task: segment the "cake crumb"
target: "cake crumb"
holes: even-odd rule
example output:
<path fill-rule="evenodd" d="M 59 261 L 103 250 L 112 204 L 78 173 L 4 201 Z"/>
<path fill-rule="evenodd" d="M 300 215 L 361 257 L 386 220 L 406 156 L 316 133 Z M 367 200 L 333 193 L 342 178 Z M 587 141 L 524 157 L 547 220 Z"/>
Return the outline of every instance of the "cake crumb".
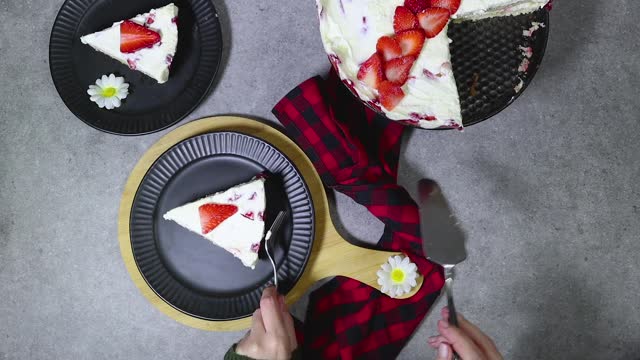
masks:
<path fill-rule="evenodd" d="M 475 97 L 477 94 L 477 88 L 479 80 L 479 74 L 474 72 L 472 82 L 470 88 L 470 96 Z"/>

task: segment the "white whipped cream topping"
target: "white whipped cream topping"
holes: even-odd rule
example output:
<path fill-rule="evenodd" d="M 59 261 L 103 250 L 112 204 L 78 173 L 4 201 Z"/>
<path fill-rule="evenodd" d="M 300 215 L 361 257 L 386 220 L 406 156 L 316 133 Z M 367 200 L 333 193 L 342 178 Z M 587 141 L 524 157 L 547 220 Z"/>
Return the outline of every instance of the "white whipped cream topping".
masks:
<path fill-rule="evenodd" d="M 351 80 L 359 96 L 365 101 L 372 101 L 378 98 L 378 92 L 356 79 L 361 64 L 375 52 L 378 39 L 382 36 L 393 34 L 393 20 L 396 7 L 404 4 L 404 0 L 317 0 L 321 36 L 327 53 L 336 56 L 339 60 L 338 69 L 341 78 Z M 449 43 L 445 28 L 439 35 L 431 39 L 426 39 L 424 46 L 410 73 L 409 79 L 403 87 L 406 97 L 391 111 L 384 109 L 387 117 L 394 120 L 413 120 L 422 127 L 433 128 L 451 124 L 452 119 L 456 124 L 461 124 L 460 104 L 450 62 Z M 437 118 L 430 121 L 416 119 L 427 116 Z"/>
<path fill-rule="evenodd" d="M 382 36 L 393 34 L 393 20 L 396 7 L 404 4 L 404 0 L 317 0 L 321 36 L 326 51 L 336 64 L 341 78 L 351 84 L 361 99 L 366 102 L 374 102 L 378 97 L 378 92 L 356 79 L 361 64 L 375 52 L 378 39 Z M 451 67 L 449 46 L 451 42 L 446 33 L 447 28 L 434 38 L 426 40 L 421 53 L 410 72 L 409 80 L 402 88 L 406 97 L 392 110 L 383 109 L 387 117 L 394 120 L 409 120 L 424 128 L 434 128 L 444 126 L 462 126 L 461 112 L 458 93 Z M 462 0 L 461 6 L 454 17 L 463 20 L 494 16 L 515 15 L 533 11 L 545 5 L 549 0 Z"/>
<path fill-rule="evenodd" d="M 122 21 L 114 23 L 110 28 L 81 37 L 81 42 L 91 46 L 96 50 L 105 54 L 117 60 L 133 69 L 141 72 L 153 78 L 160 83 L 164 83 L 169 79 L 170 66 L 176 51 L 178 40 L 178 32 L 176 20 L 178 13 L 178 8 L 172 3 L 161 8 L 154 9 L 147 13 L 138 15 L 130 20 L 141 25 L 145 25 L 150 29 L 157 32 L 161 35 L 161 42 L 150 48 L 142 49 L 133 53 L 120 53 L 120 25 Z"/>
<path fill-rule="evenodd" d="M 462 0 L 460 7 L 457 12 L 453 17 L 454 19 L 473 20 L 491 17 L 501 16 L 516 15 L 532 12 L 546 5 L 549 0 Z"/>
<path fill-rule="evenodd" d="M 262 217 L 266 206 L 266 200 L 264 188 L 264 179 L 257 179 L 250 182 L 233 187 L 225 191 L 214 194 L 174 209 L 163 215 L 164 219 L 174 221 L 185 228 L 206 238 L 229 252 L 242 261 L 243 265 L 253 269 L 258 259 L 257 246 L 258 248 L 263 236 L 265 223 Z M 225 204 L 232 204 L 238 206 L 238 212 L 224 221 L 217 227 L 207 234 L 203 236 L 199 212 L 200 206 L 208 203 Z M 245 216 L 252 215 L 253 220 Z"/>

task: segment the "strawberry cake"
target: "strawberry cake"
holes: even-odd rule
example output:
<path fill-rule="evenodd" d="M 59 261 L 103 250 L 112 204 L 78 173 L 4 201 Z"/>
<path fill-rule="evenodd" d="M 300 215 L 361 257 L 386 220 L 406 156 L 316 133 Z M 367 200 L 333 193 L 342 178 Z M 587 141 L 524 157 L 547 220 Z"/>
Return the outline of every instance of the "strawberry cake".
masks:
<path fill-rule="evenodd" d="M 458 91 L 452 69 L 449 45 L 451 41 L 447 35 L 448 25 L 451 19 L 474 20 L 491 17 L 515 15 L 532 12 L 546 5 L 549 0 L 317 0 L 321 36 L 327 54 L 345 84 L 366 103 L 384 113 L 389 119 L 405 122 L 424 128 L 438 128 L 445 127 L 462 129 L 462 119 Z"/>
<path fill-rule="evenodd" d="M 266 204 L 264 185 L 265 178 L 257 178 L 247 183 L 235 186 L 229 189 L 173 209 L 168 212 L 163 216 L 165 220 L 170 220 L 189 230 L 202 236 L 230 253 L 241 261 L 244 266 L 254 269 L 258 258 L 258 252 L 264 232 L 264 215 Z"/>
<path fill-rule="evenodd" d="M 173 3 L 163 7 L 151 10 L 128 20 L 117 22 L 107 29 L 83 36 L 81 42 L 128 66 L 130 69 L 139 71 L 162 84 L 168 80 L 171 66 L 176 51 L 178 40 L 178 32 L 177 23 L 178 9 Z"/>

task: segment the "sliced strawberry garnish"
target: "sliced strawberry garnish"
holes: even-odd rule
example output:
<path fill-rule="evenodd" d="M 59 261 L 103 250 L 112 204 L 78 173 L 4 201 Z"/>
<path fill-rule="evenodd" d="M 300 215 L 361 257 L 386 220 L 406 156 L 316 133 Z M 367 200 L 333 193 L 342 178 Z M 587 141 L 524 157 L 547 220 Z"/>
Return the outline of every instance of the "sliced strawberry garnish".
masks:
<path fill-rule="evenodd" d="M 430 0 L 405 0 L 405 1 L 404 5 L 415 14 L 416 14 L 426 9 L 430 6 L 429 1 Z"/>
<path fill-rule="evenodd" d="M 425 33 L 421 30 L 408 30 L 398 34 L 396 37 L 399 44 L 402 50 L 402 56 L 415 56 L 417 57 L 420 53 L 424 44 L 425 38 Z"/>
<path fill-rule="evenodd" d="M 449 20 L 450 16 L 450 11 L 444 8 L 434 7 L 426 10 L 422 12 L 417 14 L 420 25 L 424 30 L 427 38 L 432 38 L 438 35 L 444 28 L 447 24 Z"/>
<path fill-rule="evenodd" d="M 357 78 L 365 83 L 369 87 L 377 89 L 379 85 L 384 79 L 383 69 L 382 64 L 382 60 L 378 53 L 374 53 L 371 57 L 362 64 L 357 75 Z"/>
<path fill-rule="evenodd" d="M 378 41 L 376 47 L 377 51 L 384 60 L 384 61 L 388 61 L 402 56 L 402 51 L 399 41 L 394 37 L 386 36 L 382 36 Z"/>
<path fill-rule="evenodd" d="M 407 56 L 396 59 L 394 59 L 386 63 L 385 68 L 385 75 L 388 80 L 393 83 L 400 86 L 404 84 L 407 80 L 411 69 L 414 63 L 416 58 L 413 56 Z"/>
<path fill-rule="evenodd" d="M 125 20 L 120 25 L 120 51 L 123 53 L 132 53 L 144 48 L 150 48 L 161 40 L 160 34 L 134 22 L 129 20 Z"/>
<path fill-rule="evenodd" d="M 405 95 L 401 87 L 396 85 L 389 81 L 385 81 L 380 84 L 379 89 L 380 101 L 383 106 L 388 110 L 393 110 L 404 97 Z"/>
<path fill-rule="evenodd" d="M 402 6 L 398 6 L 395 11 L 394 22 L 394 29 L 395 33 L 399 33 L 405 30 L 415 29 L 419 28 L 419 24 L 417 19 L 414 13 L 406 7 Z"/>
<path fill-rule="evenodd" d="M 209 204 L 205 204 L 199 207 L 199 211 L 202 233 L 206 235 L 218 226 L 224 221 L 235 214 L 238 210 L 238 206 L 227 204 L 219 204 L 211 203 Z"/>
<path fill-rule="evenodd" d="M 455 14 L 460 6 L 461 2 L 461 0 L 431 0 L 431 4 L 430 2 L 431 7 L 436 7 L 445 8 L 449 10 L 450 14 L 451 15 Z"/>

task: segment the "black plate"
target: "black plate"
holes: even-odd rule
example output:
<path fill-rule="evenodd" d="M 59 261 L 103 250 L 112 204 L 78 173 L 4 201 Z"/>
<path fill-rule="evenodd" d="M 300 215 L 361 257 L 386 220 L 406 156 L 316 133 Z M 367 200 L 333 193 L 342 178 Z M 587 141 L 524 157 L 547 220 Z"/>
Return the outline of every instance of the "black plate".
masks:
<path fill-rule="evenodd" d="M 113 23 L 168 4 L 173 0 L 65 0 L 59 12 L 51 32 L 49 57 L 52 77 L 57 90 L 67 107 L 80 119 L 92 127 L 110 133 L 125 135 L 145 134 L 161 130 L 176 123 L 193 111 L 206 96 L 213 82 L 221 60 L 222 50 L 221 28 L 214 5 L 208 0 L 174 0 L 174 4 L 179 8 L 178 22 L 179 40 L 169 79 L 165 84 L 159 84 L 153 79 L 133 70 L 80 42 L 81 36 L 107 28 Z M 89 99 L 86 90 L 102 75 L 111 73 L 121 76 L 130 84 L 130 93 L 120 108 L 112 110 L 101 109 Z"/>
<path fill-rule="evenodd" d="M 486 120 L 502 111 L 523 93 L 534 77 L 543 59 L 549 34 L 549 11 L 544 8 L 532 13 L 515 16 L 508 16 L 472 21 L 450 22 L 448 34 L 452 41 L 450 48 L 453 70 L 460 99 L 463 124 L 466 127 Z M 527 71 L 522 73 L 518 69 L 524 58 L 519 46 L 532 48 L 533 54 Z M 528 30 L 534 21 L 542 23 L 546 26 L 536 31 L 532 37 L 523 37 L 523 30 Z M 514 89 L 522 81 L 523 85 L 518 93 Z M 382 113 L 365 102 L 362 102 L 374 111 Z"/>
<path fill-rule="evenodd" d="M 206 239 L 162 218 L 166 212 L 176 207 L 244 182 L 263 172 L 271 173 L 266 182 L 267 208 L 265 216 L 266 227 L 270 226 L 279 210 L 288 210 L 288 215 L 279 232 L 272 238 L 279 278 L 279 291 L 284 294 L 290 290 L 302 274 L 311 252 L 314 230 L 313 210 L 309 191 L 297 169 L 282 153 L 262 140 L 243 134 L 228 132 L 219 132 L 198 136 L 181 142 L 162 155 L 154 164 L 142 180 L 133 203 L 130 221 L 130 237 L 135 260 L 141 273 L 151 288 L 170 305 L 190 315 L 211 320 L 229 320 L 249 316 L 258 308 L 262 290 L 272 282 L 272 267 L 262 247 L 259 253 L 259 260 L 254 270 L 247 268 L 237 259 Z"/>

